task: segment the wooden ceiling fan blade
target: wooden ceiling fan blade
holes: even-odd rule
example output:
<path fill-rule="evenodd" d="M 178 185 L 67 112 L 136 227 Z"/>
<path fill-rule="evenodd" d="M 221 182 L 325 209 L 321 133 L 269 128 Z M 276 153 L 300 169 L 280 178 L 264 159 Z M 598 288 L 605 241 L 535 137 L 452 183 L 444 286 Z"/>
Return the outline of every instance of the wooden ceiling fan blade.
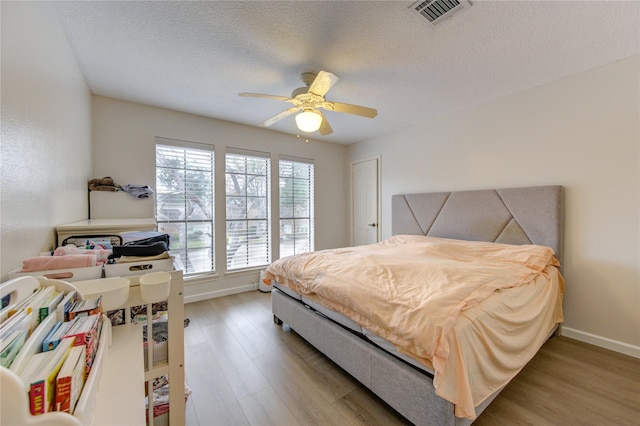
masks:
<path fill-rule="evenodd" d="M 310 86 L 308 92 L 320 96 L 324 97 L 326 93 L 330 90 L 332 86 L 336 84 L 339 79 L 335 74 L 328 72 L 324 71 L 320 71 L 317 75 L 313 82 Z"/>
<path fill-rule="evenodd" d="M 301 108 L 298 107 L 293 107 L 278 114 L 264 121 L 264 122 L 259 125 L 263 127 L 268 127 L 274 124 L 284 118 L 296 112 Z"/>
<path fill-rule="evenodd" d="M 328 135 L 334 132 L 333 131 L 333 130 L 325 116 L 322 112 L 318 110 L 318 111 L 322 117 L 322 121 L 319 130 L 318 130 L 321 135 Z"/>
<path fill-rule="evenodd" d="M 323 108 L 327 110 L 357 115 L 369 118 L 373 118 L 377 116 L 377 110 L 375 109 L 362 106 L 355 105 L 337 102 L 324 102 Z"/>
<path fill-rule="evenodd" d="M 273 95 L 265 94 L 254 93 L 242 92 L 244 93 L 239 93 L 240 96 L 253 97 L 262 98 L 273 99 L 287 102 L 291 102 L 294 101 L 292 98 L 284 96 Z"/>

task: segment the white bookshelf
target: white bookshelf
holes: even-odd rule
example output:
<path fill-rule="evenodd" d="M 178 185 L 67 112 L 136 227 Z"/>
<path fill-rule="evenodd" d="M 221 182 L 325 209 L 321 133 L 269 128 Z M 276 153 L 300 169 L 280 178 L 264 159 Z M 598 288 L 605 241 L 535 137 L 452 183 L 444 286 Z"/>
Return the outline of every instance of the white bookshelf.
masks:
<path fill-rule="evenodd" d="M 18 369 L 11 366 L 15 371 L 0 367 L 0 424 L 76 426 L 131 425 L 154 425 L 153 414 L 145 423 L 145 382 L 162 375 L 170 375 L 170 401 L 169 422 L 170 426 L 183 426 L 185 421 L 184 326 L 183 281 L 181 271 L 172 271 L 168 302 L 169 320 L 168 329 L 170 345 L 168 345 L 168 362 L 154 365 L 152 359 L 153 351 L 149 351 L 149 368 L 145 372 L 142 324 L 130 324 L 128 307 L 145 304 L 140 297 L 139 276 L 126 277 L 131 280 L 129 300 L 123 308 L 127 309 L 127 324 L 111 327 L 110 321 L 104 315 L 102 332 L 98 350 L 91 372 L 87 378 L 74 415 L 56 412 L 33 416 L 29 412 L 27 393 L 21 380 L 16 373 Z M 17 295 L 17 300 L 40 285 L 55 285 L 59 290 L 68 291 L 75 288 L 71 284 L 63 281 L 31 277 L 23 277 L 1 284 L 0 291 L 1 296 L 11 293 Z M 40 334 L 45 333 L 43 328 L 37 336 L 30 337 L 20 353 L 35 353 L 41 343 Z M 153 335 L 149 326 L 149 338 Z M 147 390 L 151 394 L 151 383 Z"/>

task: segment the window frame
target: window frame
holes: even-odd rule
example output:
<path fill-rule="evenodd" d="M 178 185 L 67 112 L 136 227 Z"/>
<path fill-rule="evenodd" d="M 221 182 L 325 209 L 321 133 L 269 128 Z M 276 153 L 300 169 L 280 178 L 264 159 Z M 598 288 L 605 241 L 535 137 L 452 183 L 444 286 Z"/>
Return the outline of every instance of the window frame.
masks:
<path fill-rule="evenodd" d="M 272 178 L 271 173 L 272 165 L 271 153 L 244 149 L 232 148 L 227 147 L 224 159 L 224 178 L 225 186 L 224 190 L 225 206 L 225 259 L 226 271 L 230 273 L 266 267 L 271 263 L 273 256 L 273 248 L 271 222 L 273 216 L 272 207 Z M 229 156 L 244 157 L 244 172 L 229 172 L 230 165 Z M 242 177 L 240 181 L 244 182 L 244 188 L 240 189 L 240 193 L 229 193 L 228 180 L 231 176 Z M 248 182 L 258 182 L 261 176 L 264 180 L 264 185 L 261 192 L 264 195 L 248 194 Z M 260 198 L 264 200 L 263 214 L 255 218 L 249 218 L 251 201 L 259 205 Z M 264 173 L 251 173 L 247 170 L 248 160 L 264 161 Z M 264 238 L 264 251 L 255 252 L 255 248 L 260 246 L 261 242 L 255 241 L 259 244 L 250 244 L 252 224 L 256 224 L 253 229 L 263 229 L 263 233 L 256 232 L 253 239 L 258 240 Z M 244 265 L 233 265 L 234 261 L 238 261 L 236 257 L 244 246 L 246 261 Z M 230 214 L 230 199 L 235 199 L 237 210 L 236 214 Z M 250 259 L 252 256 L 257 257 L 263 256 L 264 261 L 252 263 Z M 244 232 L 235 225 L 245 223 Z M 234 185 L 238 185 L 239 181 L 234 181 Z M 238 236 L 237 242 L 232 240 Z M 265 228 L 259 228 L 261 224 Z M 239 215 L 240 217 L 229 217 Z"/>
<path fill-rule="evenodd" d="M 315 164 L 313 160 L 304 158 L 281 155 L 279 159 L 278 166 L 279 202 L 279 227 L 280 231 L 279 246 L 279 250 L 280 258 L 291 255 L 315 251 Z M 298 214 L 295 207 L 297 191 L 296 192 L 297 182 L 304 182 L 308 190 L 307 197 L 300 198 L 306 202 L 306 215 Z M 293 221 L 291 232 L 289 234 L 293 236 L 293 250 L 283 250 L 283 245 L 285 237 L 283 230 L 284 226 L 283 221 Z M 308 224 L 307 236 L 303 239 L 297 237 L 298 229 L 296 221 L 306 220 Z M 308 178 L 295 177 L 295 169 L 296 165 L 305 165 L 309 167 L 308 172 Z M 291 197 L 283 197 L 282 189 L 284 188 L 283 179 L 290 179 L 292 183 Z M 283 163 L 292 163 L 294 170 L 292 176 L 283 176 Z M 284 216 L 287 209 L 283 208 L 283 199 L 291 198 L 292 201 L 290 209 L 292 214 Z M 307 249 L 301 248 L 296 245 L 299 240 L 305 240 Z"/>
<path fill-rule="evenodd" d="M 216 190 L 215 179 L 216 171 L 215 146 L 211 145 L 166 138 L 156 137 L 154 146 L 155 156 L 156 193 L 154 204 L 154 213 L 158 230 L 172 235 L 166 228 L 172 228 L 172 224 L 176 224 L 180 236 L 179 241 L 184 237 L 184 241 L 179 248 L 175 247 L 174 236 L 170 249 L 172 255 L 180 254 L 179 259 L 183 263 L 184 277 L 191 277 L 203 275 L 216 275 Z M 158 165 L 159 147 L 165 147 L 170 150 L 183 151 L 183 155 L 188 155 L 189 150 L 195 154 L 199 151 L 210 153 L 210 168 L 205 168 L 204 172 L 210 174 L 209 186 L 210 194 L 205 203 L 197 203 L 191 208 L 198 208 L 205 217 L 196 219 L 182 218 L 168 218 L 160 214 L 160 199 L 166 194 L 162 192 L 159 180 L 160 170 L 167 170 L 169 167 Z M 210 269 L 193 267 L 189 256 L 190 252 L 194 253 L 198 250 L 208 250 L 208 257 L 210 261 Z M 199 228 L 198 224 L 206 224 L 205 230 L 210 233 L 210 237 L 203 240 L 204 247 L 195 247 L 189 244 L 189 235 L 198 233 L 206 235 Z M 181 194 L 184 198 L 183 217 L 186 213 L 188 200 L 193 198 L 186 195 L 190 193 L 186 190 Z M 189 169 L 187 162 L 183 160 L 184 168 L 176 169 L 186 174 L 189 170 L 194 171 L 201 170 L 196 167 Z M 203 205 L 209 204 L 209 216 L 208 218 Z M 188 183 L 186 179 L 183 182 L 184 186 Z"/>

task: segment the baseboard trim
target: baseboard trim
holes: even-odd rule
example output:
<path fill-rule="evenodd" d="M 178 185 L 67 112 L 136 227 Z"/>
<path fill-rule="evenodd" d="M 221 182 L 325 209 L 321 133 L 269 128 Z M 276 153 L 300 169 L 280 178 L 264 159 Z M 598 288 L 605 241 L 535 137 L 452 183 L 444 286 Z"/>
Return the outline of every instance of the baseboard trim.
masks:
<path fill-rule="evenodd" d="M 184 297 L 184 303 L 191 303 L 214 298 L 235 294 L 249 291 L 253 291 L 257 289 L 257 284 L 249 284 L 247 285 L 241 286 L 225 289 L 212 291 Z"/>
<path fill-rule="evenodd" d="M 567 337 L 587 343 L 589 343 L 603 348 L 612 350 L 620 353 L 638 358 L 640 358 L 640 347 L 589 333 L 564 326 L 562 326 L 561 329 L 560 334 Z"/>

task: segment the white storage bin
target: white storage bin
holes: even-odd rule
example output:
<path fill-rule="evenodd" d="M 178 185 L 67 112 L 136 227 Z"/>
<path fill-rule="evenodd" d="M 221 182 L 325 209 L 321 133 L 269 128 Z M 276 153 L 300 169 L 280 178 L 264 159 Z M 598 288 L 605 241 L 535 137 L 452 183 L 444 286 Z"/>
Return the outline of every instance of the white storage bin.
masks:
<path fill-rule="evenodd" d="M 76 281 L 74 284 L 85 299 L 93 299 L 101 296 L 103 311 L 106 312 L 117 309 L 124 305 L 129 298 L 130 283 L 129 279 L 116 277 L 108 278 L 93 280 Z"/>
<path fill-rule="evenodd" d="M 113 264 L 108 264 L 104 265 L 105 274 L 105 278 L 145 274 L 148 272 L 167 271 L 168 272 L 174 270 L 173 265 L 173 258 L 167 259 L 136 262 Z"/>
<path fill-rule="evenodd" d="M 157 272 L 153 272 L 145 274 L 139 279 L 140 291 L 142 300 L 146 303 L 157 303 L 167 299 L 169 295 L 170 289 L 171 276 L 168 272 L 162 271 Z"/>
<path fill-rule="evenodd" d="M 94 266 L 81 268 L 73 268 L 56 270 L 52 270 L 28 272 L 20 272 L 20 268 L 8 273 L 10 279 L 26 276 L 43 276 L 50 279 L 57 279 L 70 282 L 84 280 L 98 279 L 102 277 L 103 269 L 103 265 Z"/>

